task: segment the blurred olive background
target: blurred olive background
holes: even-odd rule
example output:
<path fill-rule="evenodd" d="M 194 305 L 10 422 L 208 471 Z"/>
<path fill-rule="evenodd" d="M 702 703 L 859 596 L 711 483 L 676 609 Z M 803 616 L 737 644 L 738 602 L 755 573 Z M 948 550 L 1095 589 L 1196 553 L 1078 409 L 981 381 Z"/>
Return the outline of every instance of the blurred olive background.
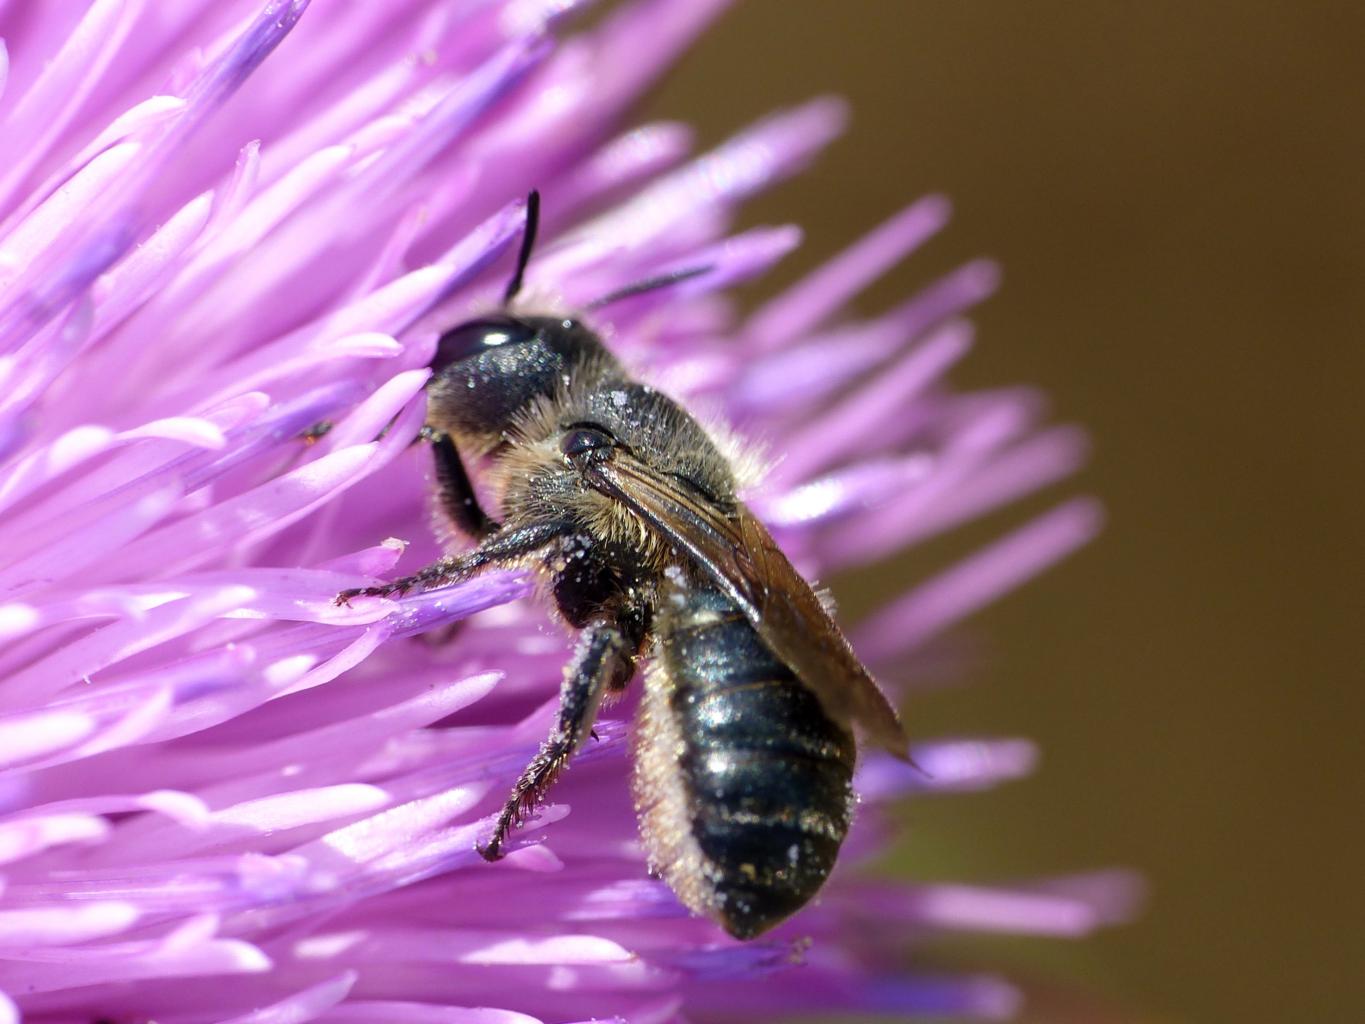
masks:
<path fill-rule="evenodd" d="M 1086 424 L 1096 444 L 1091 466 L 1079 480 L 942 546 L 835 587 L 852 613 L 1073 490 L 1101 495 L 1111 520 L 1098 543 L 972 622 L 971 637 L 985 644 L 969 685 L 918 699 L 908 711 L 915 736 L 976 733 L 1036 737 L 1045 758 L 1035 777 L 984 795 L 918 802 L 908 809 L 896 868 L 917 877 L 995 880 L 1129 864 L 1147 876 L 1151 898 L 1136 923 L 1079 941 L 972 939 L 942 949 L 935 962 L 987 964 L 1022 981 L 1033 995 L 1028 1020 L 1345 1021 L 1365 1019 L 1365 886 L 1360 842 L 1362 529 L 1360 524 L 1365 178 L 1360 136 L 1365 103 L 1365 13 L 1355 4 L 1214 0 L 1201 3 L 951 2 L 937 0 L 748 0 L 707 36 L 649 104 L 646 114 L 693 121 L 707 145 L 769 110 L 821 92 L 842 92 L 854 105 L 852 130 L 811 172 L 751 205 L 746 223 L 801 222 L 808 242 L 762 290 L 791 279 L 921 193 L 944 190 L 958 210 L 951 228 L 865 297 L 871 313 L 975 254 L 998 257 L 1006 273 L 1002 291 L 978 312 L 978 347 L 956 378 L 968 387 L 1032 381 L 1052 394 L 1056 418 Z"/>

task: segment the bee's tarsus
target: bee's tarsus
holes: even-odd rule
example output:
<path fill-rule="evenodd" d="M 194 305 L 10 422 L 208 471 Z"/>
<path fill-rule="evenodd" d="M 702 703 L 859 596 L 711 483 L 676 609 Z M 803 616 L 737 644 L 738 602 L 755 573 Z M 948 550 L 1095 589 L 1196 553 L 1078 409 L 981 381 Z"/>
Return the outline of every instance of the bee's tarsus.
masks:
<path fill-rule="evenodd" d="M 481 858 L 490 863 L 494 863 L 502 859 L 504 855 L 501 850 L 499 843 L 490 841 L 488 844 L 475 843 L 475 849 L 481 857 Z"/>
<path fill-rule="evenodd" d="M 358 588 L 353 588 L 341 591 L 333 601 L 336 606 L 349 607 L 350 601 L 357 597 L 378 597 L 385 598 L 396 595 L 400 596 L 405 593 L 409 587 L 403 585 L 403 580 L 384 586 Z"/>

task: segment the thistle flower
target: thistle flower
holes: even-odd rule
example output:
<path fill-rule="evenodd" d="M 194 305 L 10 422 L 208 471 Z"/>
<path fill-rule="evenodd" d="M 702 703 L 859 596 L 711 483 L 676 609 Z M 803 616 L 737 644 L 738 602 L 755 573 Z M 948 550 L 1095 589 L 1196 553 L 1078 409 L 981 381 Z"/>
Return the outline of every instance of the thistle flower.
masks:
<path fill-rule="evenodd" d="M 0 5 L 0 459 L 0 992 L 0 1020 L 502 1022 L 612 1017 L 639 1022 L 830 1009 L 1006 1015 L 1016 998 L 998 979 L 901 975 L 907 944 L 961 928 L 1078 935 L 1122 912 L 1122 880 L 1101 876 L 1012 888 L 889 884 L 860 870 L 884 844 L 888 803 L 907 794 L 981 788 L 1027 771 L 1034 751 L 1024 740 L 933 741 L 914 748 L 923 775 L 869 752 L 860 768 L 861 815 L 824 897 L 766 938 L 740 945 L 688 913 L 645 869 L 624 779 L 629 706 L 608 718 L 503 863 L 488 866 L 474 852 L 515 775 L 547 732 L 567 645 L 515 572 L 393 601 L 334 606 L 335 593 L 434 558 L 423 453 L 410 446 L 423 422 L 423 386 L 439 328 L 496 302 L 529 186 L 546 193 L 548 232 L 528 284 L 565 309 L 682 265 L 712 272 L 614 305 L 596 319 L 622 357 L 691 405 L 716 411 L 780 458 L 750 502 L 811 578 L 875 560 L 1068 475 L 1084 455 L 1077 430 L 1039 427 L 1039 401 L 1027 390 L 957 393 L 943 378 L 972 340 L 961 314 L 992 289 L 993 269 L 972 263 L 869 322 L 839 319 L 846 300 L 945 223 L 943 200 L 920 201 L 752 315 L 741 319 L 723 289 L 763 271 L 799 241 L 793 226 L 726 234 L 738 202 L 806 164 L 840 129 L 843 108 L 825 99 L 770 117 L 697 159 L 681 125 L 623 128 L 623 110 L 723 5 L 695 0 L 637 0 L 577 37 L 561 24 L 573 0 L 400 0 L 394 3 L 94 0 L 83 4 Z M 888 605 L 853 633 L 856 647 L 890 687 L 904 684 L 933 636 L 1082 544 L 1097 528 L 1094 505 L 1071 500 Z M 336 426 L 312 444 L 302 438 L 321 420 Z"/>

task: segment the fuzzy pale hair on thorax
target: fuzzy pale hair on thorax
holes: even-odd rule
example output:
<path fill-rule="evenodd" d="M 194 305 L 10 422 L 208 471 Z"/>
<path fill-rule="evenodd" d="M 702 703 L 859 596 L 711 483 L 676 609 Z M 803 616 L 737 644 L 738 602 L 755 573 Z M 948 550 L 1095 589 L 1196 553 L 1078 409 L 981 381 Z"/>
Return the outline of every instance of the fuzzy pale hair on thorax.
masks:
<path fill-rule="evenodd" d="M 543 283 L 527 284 L 510 306 L 498 307 L 498 311 L 514 315 L 572 319 L 587 326 L 598 338 L 628 378 L 657 387 L 675 400 L 705 433 L 729 466 L 740 494 L 748 492 L 759 486 L 775 462 L 761 441 L 741 438 L 729 425 L 723 413 L 715 403 L 702 401 L 690 396 L 678 397 L 670 386 L 666 376 L 613 352 L 609 342 L 617 332 L 610 319 L 601 319 L 591 311 L 573 308 L 561 291 Z M 480 316 L 491 312 L 485 309 Z"/>

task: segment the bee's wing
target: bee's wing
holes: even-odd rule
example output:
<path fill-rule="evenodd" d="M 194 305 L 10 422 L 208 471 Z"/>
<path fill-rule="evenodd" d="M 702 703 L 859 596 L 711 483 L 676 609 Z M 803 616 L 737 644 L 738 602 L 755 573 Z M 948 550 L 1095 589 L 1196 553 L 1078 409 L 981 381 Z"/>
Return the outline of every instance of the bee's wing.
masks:
<path fill-rule="evenodd" d="M 586 480 L 596 489 L 621 502 L 680 549 L 738 606 L 773 652 L 816 694 L 825 710 L 837 721 L 859 723 L 873 740 L 901 758 L 908 758 L 906 737 L 896 714 L 804 578 L 796 571 L 765 528 L 743 504 L 723 510 L 669 476 L 618 450 L 614 458 L 586 468 Z"/>

